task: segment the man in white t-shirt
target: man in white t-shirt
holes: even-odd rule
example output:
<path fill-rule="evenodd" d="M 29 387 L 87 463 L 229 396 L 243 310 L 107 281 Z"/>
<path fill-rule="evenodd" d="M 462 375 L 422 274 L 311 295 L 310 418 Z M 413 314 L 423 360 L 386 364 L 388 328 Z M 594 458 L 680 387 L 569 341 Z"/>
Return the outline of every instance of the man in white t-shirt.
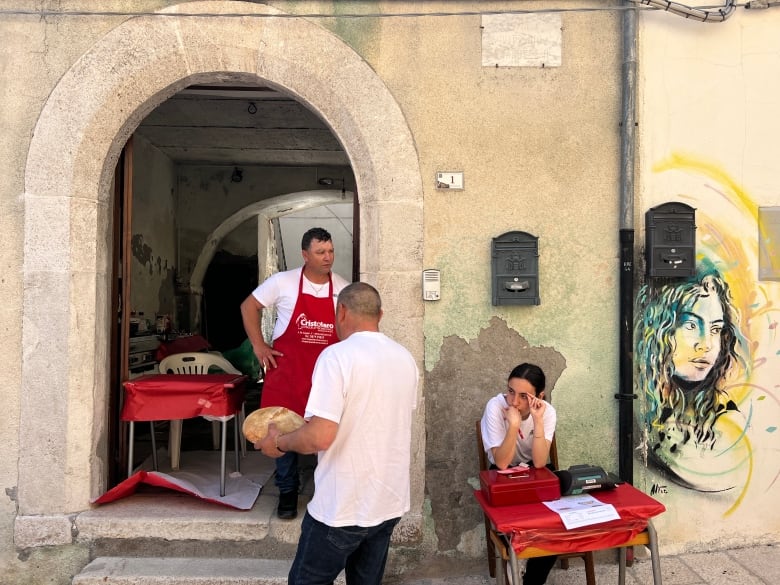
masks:
<path fill-rule="evenodd" d="M 331 271 L 335 255 L 331 235 L 323 228 L 312 228 L 303 235 L 301 246 L 304 265 L 300 268 L 274 274 L 254 290 L 240 306 L 245 330 L 255 353 L 265 372 L 260 407 L 283 406 L 303 416 L 311 384 L 311 377 L 315 361 L 324 348 L 338 341 L 335 328 L 335 305 L 338 292 L 348 284 L 346 280 Z M 284 520 L 297 517 L 299 482 L 297 454 L 291 453 L 276 461 L 275 483 L 279 491 L 278 516 Z M 262 309 L 276 308 L 276 319 L 271 346 L 266 343 L 261 332 L 261 319 Z"/>
<path fill-rule="evenodd" d="M 378 328 L 382 313 L 380 295 L 367 283 L 356 282 L 343 289 L 338 298 L 336 328 L 340 341 L 324 350 L 317 360 L 305 414 L 306 424 L 295 432 L 281 435 L 272 423 L 267 436 L 254 446 L 268 456 L 277 458 L 287 452 L 318 453 L 318 464 L 314 475 L 315 491 L 303 520 L 297 552 L 288 577 L 288 585 L 330 583 L 345 569 L 346 585 L 381 585 L 393 528 L 410 508 L 411 426 L 417 399 L 418 368 L 412 355 L 402 346 L 380 332 Z"/>

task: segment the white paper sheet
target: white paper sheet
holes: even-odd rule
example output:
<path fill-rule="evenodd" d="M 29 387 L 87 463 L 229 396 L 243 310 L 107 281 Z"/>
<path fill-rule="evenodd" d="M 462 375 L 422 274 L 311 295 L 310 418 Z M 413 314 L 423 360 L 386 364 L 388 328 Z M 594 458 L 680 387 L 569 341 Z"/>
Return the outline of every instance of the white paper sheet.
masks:
<path fill-rule="evenodd" d="M 571 529 L 615 520 L 621 518 L 613 505 L 605 504 L 588 494 L 565 496 L 558 500 L 542 503 L 550 509 L 558 514 L 567 529 Z"/>

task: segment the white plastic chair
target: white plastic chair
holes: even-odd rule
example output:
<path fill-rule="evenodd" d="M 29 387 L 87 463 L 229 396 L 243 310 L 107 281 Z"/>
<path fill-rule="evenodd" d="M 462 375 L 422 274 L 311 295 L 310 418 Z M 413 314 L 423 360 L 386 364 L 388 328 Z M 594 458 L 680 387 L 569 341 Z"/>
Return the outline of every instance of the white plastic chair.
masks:
<path fill-rule="evenodd" d="M 201 375 L 213 373 L 217 370 L 230 374 L 242 374 L 229 361 L 217 353 L 192 352 L 169 355 L 159 362 L 159 370 L 161 374 L 190 374 Z M 170 420 L 169 449 L 172 469 L 177 470 L 180 465 L 181 438 L 183 420 Z M 214 449 L 220 448 L 220 421 L 212 421 L 212 436 Z M 242 425 L 245 413 L 242 403 L 242 411 L 237 425 Z M 246 455 L 246 442 L 241 440 L 241 454 Z M 229 420 L 233 416 L 225 418 L 225 421 Z"/>

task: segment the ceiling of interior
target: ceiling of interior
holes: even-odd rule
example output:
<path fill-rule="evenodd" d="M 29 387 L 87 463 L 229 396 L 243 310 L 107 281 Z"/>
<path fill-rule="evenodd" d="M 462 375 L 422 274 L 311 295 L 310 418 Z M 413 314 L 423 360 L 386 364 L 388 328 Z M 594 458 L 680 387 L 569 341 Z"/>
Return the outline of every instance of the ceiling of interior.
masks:
<path fill-rule="evenodd" d="M 141 123 L 136 131 L 178 164 L 234 165 L 349 166 L 349 161 L 339 142 L 322 120 L 295 99 L 272 88 L 253 86 L 198 85 L 188 87 L 162 104 Z"/>

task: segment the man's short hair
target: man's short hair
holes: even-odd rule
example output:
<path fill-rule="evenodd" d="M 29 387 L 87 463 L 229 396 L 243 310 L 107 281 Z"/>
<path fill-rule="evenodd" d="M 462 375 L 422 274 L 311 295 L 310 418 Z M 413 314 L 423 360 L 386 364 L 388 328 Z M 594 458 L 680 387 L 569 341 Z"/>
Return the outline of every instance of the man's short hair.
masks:
<path fill-rule="evenodd" d="M 311 244 L 312 240 L 318 240 L 324 242 L 332 241 L 331 234 L 323 228 L 317 227 L 310 229 L 304 233 L 301 244 L 302 250 L 308 250 Z"/>
<path fill-rule="evenodd" d="M 338 303 L 343 305 L 351 312 L 367 317 L 374 317 L 378 318 L 381 314 L 381 299 L 377 290 L 372 286 L 363 282 L 355 282 L 350 284 L 340 291 L 338 295 Z"/>

